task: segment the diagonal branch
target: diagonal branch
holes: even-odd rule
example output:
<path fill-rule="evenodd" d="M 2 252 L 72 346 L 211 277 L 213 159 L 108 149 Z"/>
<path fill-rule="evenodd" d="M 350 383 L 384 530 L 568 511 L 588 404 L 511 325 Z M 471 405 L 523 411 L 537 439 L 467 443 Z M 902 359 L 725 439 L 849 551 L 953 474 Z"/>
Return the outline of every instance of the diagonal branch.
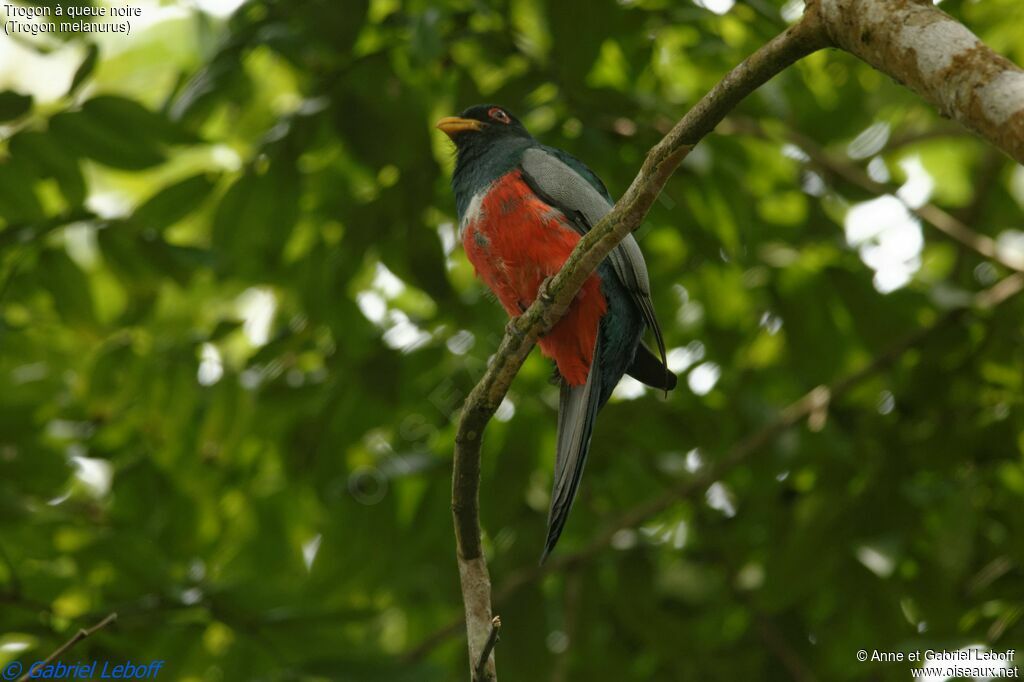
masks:
<path fill-rule="evenodd" d="M 22 677 L 18 679 L 18 682 L 25 682 L 31 678 L 37 677 L 35 671 L 49 665 L 73 647 L 79 642 L 89 637 L 117 620 L 117 613 L 111 613 L 89 628 L 79 630 L 68 640 L 46 658 L 42 663 L 33 665 Z"/>
<path fill-rule="evenodd" d="M 496 616 L 492 620 L 491 630 L 479 660 L 475 669 L 475 674 L 478 678 L 482 678 L 486 673 L 487 662 L 491 659 L 491 654 L 498 641 L 501 627 L 501 622 L 500 617 Z"/>
<path fill-rule="evenodd" d="M 958 125 L 948 123 L 942 126 L 920 130 L 911 130 L 893 135 L 884 146 L 882 150 L 885 153 L 892 153 L 920 143 L 940 139 L 972 138 L 970 131 Z"/>
<path fill-rule="evenodd" d="M 674 128 L 649 152 L 638 175 L 610 213 L 583 237 L 559 273 L 550 282 L 546 291 L 512 325 L 514 331 L 506 333 L 486 373 L 467 398 L 457 430 L 454 455 L 452 505 L 471 666 L 481 657 L 491 630 L 491 599 L 490 580 L 482 550 L 479 510 L 480 449 L 483 431 L 537 339 L 563 316 L 582 284 L 623 237 L 637 229 L 672 173 L 700 139 L 710 132 L 742 99 L 797 60 L 827 45 L 815 12 L 809 11 L 801 21 L 760 48 L 746 60 L 732 70 L 676 124 Z M 479 676 L 472 669 L 473 680 L 496 680 L 493 655 Z"/>

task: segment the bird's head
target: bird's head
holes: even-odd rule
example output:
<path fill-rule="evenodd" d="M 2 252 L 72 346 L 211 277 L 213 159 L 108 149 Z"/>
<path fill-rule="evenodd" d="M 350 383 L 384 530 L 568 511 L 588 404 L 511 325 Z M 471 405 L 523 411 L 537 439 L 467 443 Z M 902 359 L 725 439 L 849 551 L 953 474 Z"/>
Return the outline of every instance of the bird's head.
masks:
<path fill-rule="evenodd" d="M 444 132 L 455 144 L 459 154 L 472 149 L 479 150 L 494 146 L 498 142 L 516 138 L 528 140 L 533 138 L 519 120 L 505 108 L 497 105 L 482 104 L 470 107 L 457 116 L 451 116 L 443 118 L 437 122 L 436 127 Z"/>
<path fill-rule="evenodd" d="M 484 104 L 470 107 L 457 116 L 446 117 L 437 122 L 437 127 L 450 137 L 456 148 L 456 161 L 452 180 L 452 184 L 460 217 L 464 214 L 472 197 L 479 191 L 510 170 L 520 160 L 523 150 L 537 143 L 518 119 L 502 106 Z"/>

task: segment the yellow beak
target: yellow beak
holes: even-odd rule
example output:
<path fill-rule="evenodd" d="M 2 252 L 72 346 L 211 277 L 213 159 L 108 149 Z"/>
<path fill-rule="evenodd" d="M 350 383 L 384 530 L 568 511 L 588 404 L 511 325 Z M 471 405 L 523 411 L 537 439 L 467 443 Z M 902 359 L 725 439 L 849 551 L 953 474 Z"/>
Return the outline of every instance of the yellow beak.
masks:
<path fill-rule="evenodd" d="M 481 130 L 484 125 L 482 122 L 472 119 L 463 118 L 455 116 L 450 116 L 440 119 L 435 126 L 451 138 L 453 138 L 458 133 L 470 130 L 477 131 Z"/>

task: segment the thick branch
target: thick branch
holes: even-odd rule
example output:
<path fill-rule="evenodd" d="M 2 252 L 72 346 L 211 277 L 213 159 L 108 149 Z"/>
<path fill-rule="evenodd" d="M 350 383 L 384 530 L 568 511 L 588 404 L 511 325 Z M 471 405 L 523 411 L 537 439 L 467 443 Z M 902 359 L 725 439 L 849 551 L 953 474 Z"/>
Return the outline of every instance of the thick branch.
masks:
<path fill-rule="evenodd" d="M 947 117 L 954 118 L 1018 161 L 1024 163 L 1024 71 L 1007 59 L 991 50 L 963 25 L 933 6 L 931 0 L 819 0 L 821 21 L 835 45 L 865 61 L 917 93 Z"/>
<path fill-rule="evenodd" d="M 549 297 L 539 297 L 514 324 L 516 331 L 506 334 L 486 373 L 467 398 L 458 427 L 454 452 L 452 505 L 471 666 L 480 658 L 491 628 L 490 580 L 482 550 L 479 520 L 479 462 L 482 433 L 538 337 L 561 318 L 585 280 L 624 236 L 637 229 L 672 173 L 697 142 L 710 132 L 744 97 L 797 60 L 825 46 L 825 38 L 814 12 L 808 12 L 803 20 L 769 42 L 735 68 L 692 108 L 647 156 L 639 174 L 610 213 L 585 236 L 548 287 Z M 496 679 L 493 656 L 481 677 L 474 674 L 476 680 Z"/>

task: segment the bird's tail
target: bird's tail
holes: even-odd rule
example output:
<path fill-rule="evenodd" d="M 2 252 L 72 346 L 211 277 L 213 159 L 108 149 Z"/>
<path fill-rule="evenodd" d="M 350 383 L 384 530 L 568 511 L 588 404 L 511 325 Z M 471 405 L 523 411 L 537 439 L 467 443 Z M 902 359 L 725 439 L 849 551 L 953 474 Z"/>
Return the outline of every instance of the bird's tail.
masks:
<path fill-rule="evenodd" d="M 562 382 L 560 398 L 555 471 L 545 548 L 540 563 L 544 562 L 556 545 L 565 525 L 580 483 L 590 445 L 591 434 L 600 403 L 601 394 L 600 377 L 598 366 L 600 340 L 598 340 L 591 368 L 586 383 L 581 386 L 570 386 Z"/>

